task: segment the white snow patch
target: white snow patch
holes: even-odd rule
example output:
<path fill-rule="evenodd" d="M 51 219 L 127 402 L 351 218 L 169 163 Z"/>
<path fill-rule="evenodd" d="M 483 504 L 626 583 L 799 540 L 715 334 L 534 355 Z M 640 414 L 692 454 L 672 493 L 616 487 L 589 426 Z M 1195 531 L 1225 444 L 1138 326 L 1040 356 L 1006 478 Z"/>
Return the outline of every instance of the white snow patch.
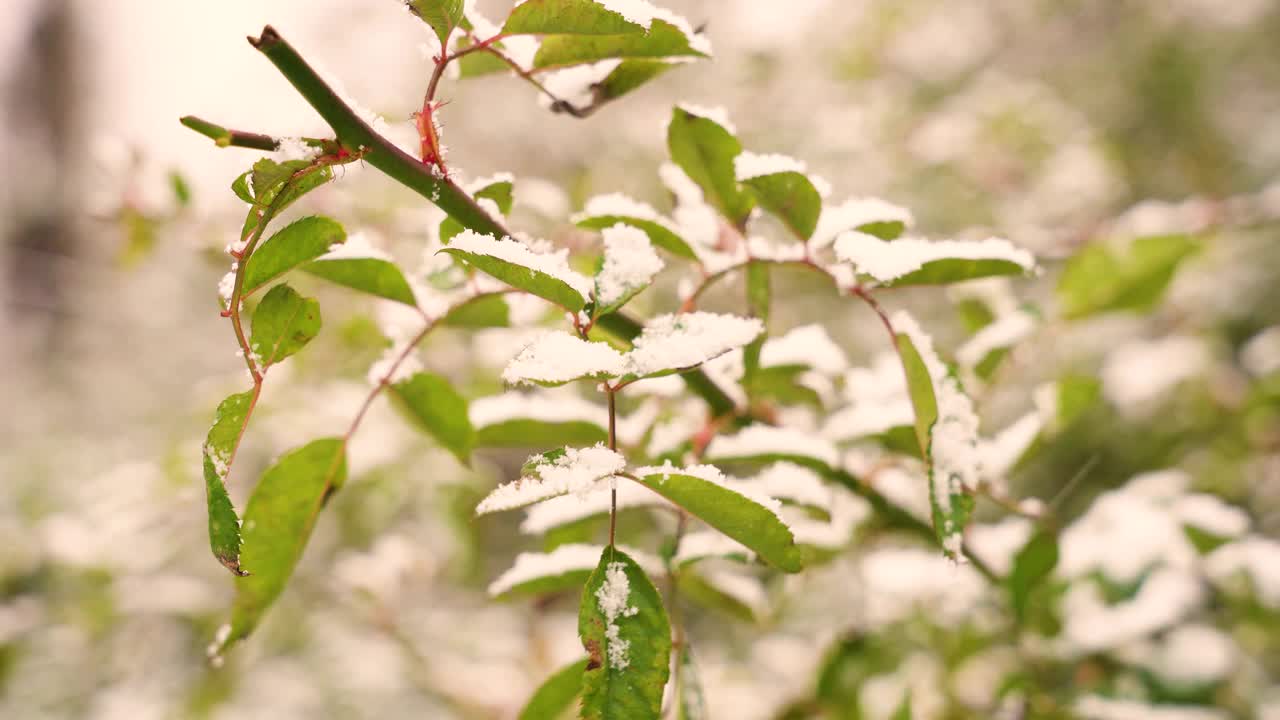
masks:
<path fill-rule="evenodd" d="M 1205 592 L 1200 582 L 1191 572 L 1165 567 L 1155 570 L 1143 580 L 1138 592 L 1130 599 L 1111 606 L 1106 603 L 1096 583 L 1080 582 L 1072 585 L 1062 603 L 1065 620 L 1062 633 L 1063 649 L 1072 654 L 1079 653 L 1087 654 L 1122 646 L 1178 623 L 1202 604 Z M 1110 545 L 1112 554 L 1123 554 L 1116 551 L 1121 545 Z"/>
<path fill-rule="evenodd" d="M 607 411 L 604 407 L 584 400 L 576 396 L 559 393 L 528 393 L 512 391 L 500 395 L 483 397 L 472 401 L 469 406 L 469 418 L 474 427 L 481 428 L 513 420 L 532 420 L 549 423 L 588 422 L 603 426 L 607 421 Z"/>
<path fill-rule="evenodd" d="M 707 447 L 705 455 L 709 460 L 742 458 L 766 455 L 796 456 L 815 459 L 829 466 L 835 466 L 838 458 L 836 448 L 827 440 L 801 430 L 760 425 L 752 425 L 731 436 L 716 436 Z"/>
<path fill-rule="evenodd" d="M 1231 638 L 1221 631 L 1211 626 L 1193 623 L 1177 627 L 1171 630 L 1144 664 L 1164 680 L 1179 686 L 1194 687 L 1224 679 L 1232 670 L 1236 662 L 1238 650 Z"/>
<path fill-rule="evenodd" d="M 641 230 L 621 223 L 603 230 L 604 258 L 603 265 L 595 280 L 597 303 L 604 307 L 610 306 L 627 295 L 648 286 L 656 274 L 664 267 L 664 263 L 655 252 L 646 233 Z"/>
<path fill-rule="evenodd" d="M 1218 547 L 1206 560 L 1205 567 L 1206 573 L 1216 584 L 1230 583 L 1234 577 L 1242 573 L 1249 578 L 1260 601 L 1270 607 L 1280 609 L 1280 541 L 1252 536 Z"/>
<path fill-rule="evenodd" d="M 817 225 L 809 243 L 812 248 L 821 248 L 830 245 L 839 234 L 873 223 L 886 222 L 901 222 L 907 230 L 914 226 L 914 218 L 909 210 L 875 197 L 850 198 L 839 205 L 828 205 L 823 207 Z"/>
<path fill-rule="evenodd" d="M 1035 330 L 1035 320 L 1031 313 L 1023 311 L 1016 311 L 995 320 L 982 328 L 956 350 L 956 359 L 962 365 L 969 368 L 975 368 L 992 351 L 1011 347 L 1029 336 Z"/>
<path fill-rule="evenodd" d="M 1003 260 L 1018 265 L 1026 272 L 1035 268 L 1035 257 L 1028 251 L 1000 238 L 990 238 L 980 241 L 959 241 L 953 240 L 929 241 L 919 238 L 901 238 L 891 241 L 885 241 L 872 235 L 856 231 L 848 231 L 840 234 L 835 241 L 835 253 L 841 260 L 852 263 L 857 270 L 881 282 L 889 282 L 920 269 L 930 262 L 951 259 L 980 260 Z"/>
<path fill-rule="evenodd" d="M 1256 377 L 1261 377 L 1280 370 L 1280 325 L 1274 325 L 1263 330 L 1252 337 L 1245 343 L 1240 352 L 1240 360 L 1243 367 Z"/>
<path fill-rule="evenodd" d="M 710 557 L 741 556 L 750 562 L 754 557 L 754 552 L 747 548 L 737 541 L 732 539 L 717 531 L 711 530 L 701 530 L 686 534 L 681 538 L 679 546 L 672 562 L 682 564 Z"/>
<path fill-rule="evenodd" d="M 709 120 L 719 125 L 731 134 L 736 135 L 737 131 L 724 107 L 709 107 L 686 102 L 679 102 L 677 107 L 689 114 Z"/>
<path fill-rule="evenodd" d="M 822 325 L 816 323 L 797 327 L 778 337 L 772 337 L 765 341 L 761 349 L 760 362 L 761 366 L 768 367 L 797 364 L 805 365 L 828 375 L 834 375 L 844 372 L 848 367 L 848 361 L 844 352 L 830 337 Z"/>
<path fill-rule="evenodd" d="M 1124 414 L 1136 417 L 1146 414 L 1163 395 L 1182 382 L 1200 375 L 1206 370 L 1210 360 L 1208 348 L 1202 340 L 1188 336 L 1172 335 L 1152 341 L 1135 340 L 1122 345 L 1107 355 L 1100 372 L 1105 397 Z"/>
<path fill-rule="evenodd" d="M 586 377 L 606 378 L 622 375 L 627 371 L 627 364 L 623 355 L 606 343 L 587 341 L 563 331 L 553 331 L 544 333 L 527 346 L 507 365 L 502 374 L 503 381 L 509 384 L 560 383 Z"/>
<path fill-rule="evenodd" d="M 572 216 L 569 220 L 575 224 L 591 218 L 605 216 L 624 217 L 656 222 L 670 227 L 670 221 L 660 215 L 651 205 L 636 200 L 622 193 L 612 193 L 593 196 L 587 201 L 583 211 Z"/>
<path fill-rule="evenodd" d="M 784 172 L 796 172 L 804 175 L 807 171 L 805 164 L 799 160 L 792 157 L 780 154 L 759 154 L 747 151 L 743 151 L 734 158 L 735 177 L 740 182 L 757 177 Z"/>
<path fill-rule="evenodd" d="M 600 611 L 605 615 L 607 650 L 609 666 L 617 670 L 625 670 L 629 663 L 629 641 L 622 639 L 617 621 L 622 618 L 635 616 L 639 609 L 629 604 L 630 594 L 629 580 L 625 572 L 626 566 L 623 562 L 611 562 L 606 567 L 605 579 L 595 594 Z"/>
<path fill-rule="evenodd" d="M 553 528 L 585 518 L 609 512 L 612 493 L 607 483 L 597 483 L 584 493 L 574 493 L 552 498 L 529 508 L 519 530 L 526 534 L 541 534 Z M 617 485 L 617 506 L 619 510 L 641 507 L 667 506 L 671 504 L 665 498 L 634 482 L 622 482 Z"/>
<path fill-rule="evenodd" d="M 476 506 L 476 515 L 522 507 L 551 497 L 572 493 L 582 493 L 590 489 L 600 480 L 622 470 L 626 465 L 625 458 L 613 451 L 599 444 L 588 448 L 566 448 L 564 454 L 550 461 L 537 464 L 533 476 L 527 476 L 497 487 Z"/>
<path fill-rule="evenodd" d="M 1135 700 L 1117 699 L 1094 695 L 1089 695 L 1079 699 L 1072 709 L 1084 720 L 1227 720 L 1230 716 L 1221 711 L 1198 706 L 1184 706 L 1167 704 L 1151 705 Z"/>
<path fill-rule="evenodd" d="M 453 238 L 448 247 L 475 254 L 484 255 L 534 270 L 564 282 L 585 298 L 590 296 L 592 285 L 591 279 L 571 269 L 568 263 L 568 249 L 562 249 L 547 253 L 537 253 L 526 244 L 508 237 L 496 239 L 491 235 L 483 235 L 468 229 Z"/>
<path fill-rule="evenodd" d="M 392 262 L 391 256 L 384 251 L 374 246 L 369 232 L 359 231 L 348 236 L 344 242 L 331 245 L 326 253 L 315 260 L 320 261 L 354 259 L 374 259 Z"/>
<path fill-rule="evenodd" d="M 1191 526 L 1217 537 L 1225 539 L 1234 539 L 1243 536 L 1248 530 L 1250 521 L 1247 513 L 1242 509 L 1227 503 L 1217 496 L 1200 493 L 1182 496 L 1173 503 L 1171 510 L 1174 516 L 1185 525 Z"/>
<path fill-rule="evenodd" d="M 734 349 L 748 344 L 763 331 L 763 324 L 759 319 L 704 312 L 660 315 L 648 321 L 626 358 L 627 372 L 639 376 L 694 367 Z"/>

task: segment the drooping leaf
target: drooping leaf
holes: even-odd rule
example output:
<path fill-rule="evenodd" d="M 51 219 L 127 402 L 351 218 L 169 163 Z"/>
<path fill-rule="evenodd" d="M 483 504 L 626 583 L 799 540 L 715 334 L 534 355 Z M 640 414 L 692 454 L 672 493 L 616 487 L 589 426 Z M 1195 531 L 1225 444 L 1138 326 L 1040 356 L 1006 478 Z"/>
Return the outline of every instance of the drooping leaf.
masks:
<path fill-rule="evenodd" d="M 927 262 L 920 269 L 881 284 L 886 287 L 900 287 L 912 285 L 935 285 L 950 284 L 988 277 L 1026 275 L 1027 267 L 1013 261 L 1004 259 L 977 259 L 947 258 Z"/>
<path fill-rule="evenodd" d="M 785 171 L 752 177 L 741 181 L 751 192 L 760 206 L 775 216 L 801 240 L 808 240 L 815 230 L 822 207 L 821 195 L 807 175 L 796 171 Z"/>
<path fill-rule="evenodd" d="M 595 102 L 608 102 L 631 92 L 675 66 L 673 63 L 660 60 L 640 59 L 625 59 L 594 87 Z"/>
<path fill-rule="evenodd" d="M 249 294 L 294 268 L 323 255 L 333 246 L 345 242 L 346 234 L 342 226 L 332 219 L 321 216 L 310 216 L 297 220 L 278 231 L 256 249 L 246 262 L 244 277 L 243 294 Z"/>
<path fill-rule="evenodd" d="M 455 243 L 439 251 L 461 258 L 474 267 L 514 287 L 557 304 L 572 312 L 579 312 L 585 307 L 587 299 L 584 294 L 563 279 L 539 270 L 489 254 L 457 247 Z"/>
<path fill-rule="evenodd" d="M 579 633 L 588 656 L 582 684 L 581 720 L 656 720 L 660 716 L 664 688 L 668 680 L 672 645 L 670 627 L 659 593 L 640 567 L 622 551 L 611 546 L 604 549 L 598 566 L 584 589 L 579 616 Z"/>
<path fill-rule="evenodd" d="M 343 484 L 346 474 L 345 446 L 341 438 L 326 438 L 315 441 L 285 454 L 265 472 L 247 504 L 241 529 L 243 537 L 241 565 L 250 575 L 236 579 L 236 593 L 229 632 L 216 652 L 251 633 L 284 588 L 303 552 L 324 501 L 329 494 Z"/>
<path fill-rule="evenodd" d="M 334 283 L 379 297 L 417 307 L 415 296 L 399 267 L 389 260 L 375 257 L 347 257 L 328 259 L 322 258 L 301 265 L 303 270 Z"/>
<path fill-rule="evenodd" d="M 1011 571 L 1005 582 L 1015 616 L 1020 622 L 1025 618 L 1030 595 L 1052 572 L 1056 566 L 1059 558 L 1058 539 L 1050 532 L 1039 529 L 1014 557 Z"/>
<path fill-rule="evenodd" d="M 254 311 L 250 346 L 263 371 L 297 352 L 319 333 L 321 323 L 319 303 L 315 299 L 303 297 L 286 284 L 279 284 L 267 293 Z"/>
<path fill-rule="evenodd" d="M 683 239 L 671 229 L 656 221 L 637 217 L 617 215 L 600 215 L 579 219 L 576 224 L 582 228 L 601 230 L 621 223 L 645 231 L 653 245 L 683 258 L 696 261 L 698 256 Z"/>
<path fill-rule="evenodd" d="M 741 189 L 736 179 L 734 160 L 741 152 L 741 144 L 729 130 L 710 118 L 694 114 L 678 106 L 673 113 L 668 129 L 668 148 L 673 161 L 702 189 L 708 202 L 715 207 L 734 225 L 740 227 L 745 223 L 754 204 L 752 197 Z"/>
<path fill-rule="evenodd" d="M 705 46 L 676 26 L 661 19 L 654 19 L 648 33 L 633 33 L 609 35 L 555 35 L 544 37 L 534 58 L 534 69 L 562 67 L 590 63 L 613 58 L 681 58 L 706 57 Z"/>
<path fill-rule="evenodd" d="M 1181 263 L 1201 247 L 1199 239 L 1186 235 L 1164 235 L 1135 238 L 1124 251 L 1116 252 L 1100 242 L 1088 245 L 1069 260 L 1058 283 L 1057 292 L 1065 317 L 1076 318 L 1100 312 L 1120 310 L 1146 311 L 1158 303 Z"/>
<path fill-rule="evenodd" d="M 797 572 L 802 569 L 801 558 L 791 531 L 772 509 L 722 484 L 691 474 L 684 474 L 675 467 L 669 472 L 655 473 L 648 467 L 648 473 L 638 477 L 641 483 L 681 507 L 700 520 L 757 553 L 766 562 L 788 572 Z"/>
<path fill-rule="evenodd" d="M 900 332 L 896 337 L 899 353 L 906 377 L 908 392 L 914 411 L 916 436 L 923 455 L 927 457 L 929 452 L 931 430 L 938 417 L 938 407 L 932 379 L 929 369 L 909 336 Z"/>
<path fill-rule="evenodd" d="M 501 29 L 503 34 L 572 35 L 607 35 L 644 34 L 644 27 L 627 19 L 594 0 L 527 0 L 514 8 Z"/>
<path fill-rule="evenodd" d="M 587 662 L 587 658 L 581 658 L 566 665 L 551 675 L 535 692 L 519 715 L 517 720 L 556 720 L 566 712 L 580 693 L 583 675 Z"/>
<path fill-rule="evenodd" d="M 393 384 L 389 387 L 391 396 L 415 425 L 429 434 L 442 446 L 455 455 L 461 463 L 468 464 L 475 437 L 468 415 L 467 401 L 453 387 L 447 379 L 434 374 L 419 372 L 407 379 Z"/>
<path fill-rule="evenodd" d="M 700 680 L 689 644 L 687 642 L 680 648 L 678 662 L 680 667 L 679 680 L 675 695 L 677 706 L 677 720 L 707 720 L 709 716 L 706 709 L 706 705 Z"/>
<path fill-rule="evenodd" d="M 219 404 L 215 414 L 215 419 L 203 447 L 203 473 L 206 484 L 208 513 L 208 529 L 211 549 L 215 557 L 226 567 L 238 576 L 246 573 L 240 568 L 240 549 L 241 545 L 240 522 L 228 493 L 225 482 L 253 401 L 253 391 L 249 391 L 229 396 Z"/>
<path fill-rule="evenodd" d="M 446 45 L 453 30 L 463 22 L 464 0 L 409 0 L 408 5 L 411 11 L 431 27 L 439 40 L 442 46 Z"/>

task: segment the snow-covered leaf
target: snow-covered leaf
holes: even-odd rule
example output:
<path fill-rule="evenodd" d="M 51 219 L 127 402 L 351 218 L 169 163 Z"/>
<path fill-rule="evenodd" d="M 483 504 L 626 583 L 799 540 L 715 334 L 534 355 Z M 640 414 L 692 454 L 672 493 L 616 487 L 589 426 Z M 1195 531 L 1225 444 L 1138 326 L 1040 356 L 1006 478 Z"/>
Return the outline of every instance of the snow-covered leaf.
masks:
<path fill-rule="evenodd" d="M 467 186 L 467 190 L 478 202 L 483 200 L 493 203 L 499 214 L 505 216 L 509 214 L 513 205 L 514 197 L 514 179 L 508 174 L 503 173 L 490 178 L 481 178 Z M 442 243 L 447 244 L 455 237 L 464 231 L 465 227 L 453 217 L 447 217 L 440 223 L 439 234 Z"/>
<path fill-rule="evenodd" d="M 660 376 L 693 368 L 752 341 L 763 331 L 763 323 L 757 319 L 705 312 L 660 315 L 648 321 L 625 358 L 627 376 L 637 378 Z"/>
<path fill-rule="evenodd" d="M 218 405 L 213 423 L 203 447 L 203 473 L 206 484 L 208 513 L 208 529 L 211 550 L 216 558 L 237 576 L 245 573 L 240 568 L 240 549 L 241 545 L 240 522 L 226 488 L 226 478 L 241 437 L 253 399 L 253 392 L 249 391 L 229 396 Z"/>
<path fill-rule="evenodd" d="M 587 203 L 584 211 L 574 216 L 572 221 L 580 227 L 592 229 L 602 229 L 614 226 L 620 223 L 640 229 L 647 234 L 652 244 L 675 255 L 697 261 L 697 255 L 677 232 L 672 223 L 647 204 L 636 201 L 624 195 L 617 193 L 592 197 Z"/>
<path fill-rule="evenodd" d="M 822 196 L 806 173 L 803 165 L 788 157 L 775 155 L 759 155 L 744 151 L 735 158 L 734 164 L 737 180 L 750 190 L 759 205 L 775 216 L 802 241 L 810 238 L 816 229 L 822 208 Z"/>
<path fill-rule="evenodd" d="M 607 35 L 643 34 L 648 28 L 648 18 L 631 13 L 627 18 L 627 6 L 635 4 L 617 0 L 526 0 L 514 8 L 502 28 L 503 35 L 526 34 L 549 35 Z"/>
<path fill-rule="evenodd" d="M 547 678 L 538 688 L 522 710 L 517 720 L 556 720 L 563 717 L 580 693 L 583 676 L 588 658 L 582 657 L 564 666 Z"/>
<path fill-rule="evenodd" d="M 980 241 L 929 241 L 917 238 L 904 238 L 889 242 L 865 233 L 854 231 L 841 234 L 835 241 L 835 252 L 840 259 L 852 263 L 858 272 L 870 276 L 885 286 L 953 283 L 992 276 L 1025 274 L 1035 268 L 1035 260 L 1031 253 L 1002 239 L 992 238 Z"/>
<path fill-rule="evenodd" d="M 668 465 L 639 468 L 634 472 L 643 484 L 683 508 L 694 516 L 750 549 L 768 563 L 788 572 L 798 572 L 801 568 L 801 559 L 791 532 L 779 515 L 780 506 L 777 500 L 761 495 L 748 495 L 727 486 L 723 475 L 715 466 L 701 465 L 680 468 Z"/>
<path fill-rule="evenodd" d="M 346 472 L 345 443 L 341 438 L 325 438 L 313 442 L 285 454 L 264 473 L 247 504 L 241 529 L 243 538 L 241 566 L 249 575 L 237 578 L 230 630 L 213 652 L 218 655 L 227 645 L 248 636 L 284 588 L 303 552 L 325 498 L 345 482 Z"/>
<path fill-rule="evenodd" d="M 613 493 L 608 483 L 599 483 L 585 493 L 575 493 L 549 499 L 529 508 L 520 526 L 521 532 L 528 534 L 542 534 L 585 519 L 607 515 L 613 504 Z M 636 483 L 620 481 L 616 486 L 616 506 L 619 511 L 635 508 L 648 508 L 671 505 L 666 499 Z"/>
<path fill-rule="evenodd" d="M 504 484 L 496 488 L 480 502 L 476 509 L 477 515 L 523 507 L 546 499 L 570 493 L 584 493 L 592 488 L 598 481 L 622 470 L 627 463 L 621 455 L 601 445 L 584 448 L 564 448 L 531 457 L 522 471 L 522 477 L 515 481 Z"/>
<path fill-rule="evenodd" d="M 242 292 L 247 295 L 282 275 L 290 270 L 324 255 L 335 245 L 341 245 L 346 239 L 346 234 L 342 226 L 330 218 L 319 216 L 310 216 L 295 221 L 275 233 L 264 243 L 258 246 L 246 262 Z"/>
<path fill-rule="evenodd" d="M 744 225 L 754 205 L 752 197 L 740 187 L 736 176 L 734 163 L 742 148 L 722 111 L 684 105 L 674 108 L 667 135 L 668 147 L 672 160 L 695 183 L 701 188 L 708 203 L 714 206 L 736 228 Z"/>
<path fill-rule="evenodd" d="M 825 247 L 831 244 L 839 234 L 854 230 L 885 240 L 894 240 L 915 223 L 911 213 L 906 209 L 874 197 L 850 198 L 842 203 L 834 205 L 828 204 L 824 206 L 810 241 L 814 247 Z"/>
<path fill-rule="evenodd" d="M 547 553 L 535 552 L 523 552 L 518 555 L 513 565 L 488 586 L 488 592 L 491 597 L 502 598 L 518 595 L 539 595 L 577 589 L 583 587 L 596 566 L 601 549 L 599 545 L 573 544 L 564 544 Z"/>
<path fill-rule="evenodd" d="M 1199 249 L 1202 243 L 1193 237 L 1185 235 L 1144 236 L 1132 240 L 1123 251 L 1115 251 L 1100 242 L 1088 245 L 1077 253 L 1067 262 L 1057 288 L 1057 294 L 1065 317 L 1074 318 L 1101 312 L 1119 310 L 1149 310 L 1159 301 L 1181 263 Z"/>
<path fill-rule="evenodd" d="M 475 434 L 469 419 L 467 402 L 445 378 L 431 373 L 419 372 L 406 379 L 389 386 L 390 395 L 403 412 L 412 420 L 413 424 L 430 435 L 442 446 L 456 456 L 460 463 L 468 464 L 475 439 Z"/>
<path fill-rule="evenodd" d="M 621 376 L 628 370 L 627 358 L 607 343 L 587 341 L 563 331 L 552 331 L 542 335 L 523 349 L 504 369 L 502 377 L 505 382 L 512 385 L 527 384 L 554 386 L 581 379 L 603 379 Z"/>
<path fill-rule="evenodd" d="M 584 589 L 579 617 L 579 633 L 589 657 L 583 679 L 581 720 L 656 720 L 660 715 L 665 686 L 669 677 L 672 645 L 670 626 L 659 593 L 641 568 L 627 554 L 611 546 L 604 549 L 597 567 Z"/>
<path fill-rule="evenodd" d="M 261 367 L 262 371 L 296 353 L 318 334 L 321 327 L 320 305 L 315 299 L 303 297 L 286 284 L 279 284 L 266 294 L 253 313 L 250 346 Z"/>
<path fill-rule="evenodd" d="M 651 284 L 654 277 L 665 265 L 654 251 L 647 234 L 641 230 L 624 224 L 617 224 L 602 231 L 604 250 L 602 265 L 595 277 L 595 315 L 601 315 L 616 311 L 632 298 Z"/>
<path fill-rule="evenodd" d="M 696 34 L 685 19 L 667 11 L 653 8 L 658 11 L 651 22 L 648 32 L 607 35 L 553 35 L 544 37 L 534 58 L 534 67 L 538 69 L 578 65 L 613 58 L 693 58 L 710 56 L 710 43 L 701 35 Z"/>
<path fill-rule="evenodd" d="M 551 253 L 537 253 L 521 242 L 508 238 L 498 240 L 490 235 L 482 235 L 468 230 L 459 234 L 441 251 L 461 258 L 474 267 L 514 287 L 547 300 L 575 313 L 583 310 L 593 286 L 590 279 L 572 270 L 568 264 L 566 251 Z"/>

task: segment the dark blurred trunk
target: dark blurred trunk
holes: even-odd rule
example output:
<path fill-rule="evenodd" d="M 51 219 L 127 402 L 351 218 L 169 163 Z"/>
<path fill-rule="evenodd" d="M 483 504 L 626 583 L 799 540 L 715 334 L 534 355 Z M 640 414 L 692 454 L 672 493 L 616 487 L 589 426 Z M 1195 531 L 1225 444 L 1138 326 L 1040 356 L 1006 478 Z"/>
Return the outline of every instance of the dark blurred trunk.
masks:
<path fill-rule="evenodd" d="M 38 4 L 29 17 L 16 19 L 27 27 L 11 68 L 1 68 L 5 96 L 0 103 L 4 118 L 0 131 L 8 135 L 0 145 L 9 148 L 7 190 L 0 198 L 0 207 L 7 217 L 4 224 L 7 264 L 4 303 L 11 333 L 9 351 L 42 358 L 57 349 L 67 313 L 68 278 L 62 270 L 77 247 L 73 202 L 73 179 L 68 168 L 73 144 L 73 81 L 75 64 L 71 10 L 63 0 L 48 0 Z"/>

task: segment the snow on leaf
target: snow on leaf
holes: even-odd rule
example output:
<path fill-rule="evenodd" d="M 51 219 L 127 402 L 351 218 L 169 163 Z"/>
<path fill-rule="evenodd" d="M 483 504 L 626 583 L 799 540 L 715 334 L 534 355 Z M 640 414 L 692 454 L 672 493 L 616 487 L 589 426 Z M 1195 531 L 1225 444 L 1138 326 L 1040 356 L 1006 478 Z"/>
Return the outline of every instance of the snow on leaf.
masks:
<path fill-rule="evenodd" d="M 793 428 L 775 427 L 757 424 L 748 427 L 733 435 L 720 435 L 715 437 L 707 447 L 705 455 L 709 462 L 746 461 L 766 461 L 786 460 L 808 466 L 823 468 L 836 467 L 838 460 L 836 448 L 828 441 L 814 434 Z"/>
<path fill-rule="evenodd" d="M 664 264 L 654 251 L 647 234 L 641 230 L 621 223 L 603 230 L 604 255 L 603 264 L 595 279 L 597 315 L 613 311 L 649 285 L 656 274 L 663 268 Z"/>
<path fill-rule="evenodd" d="M 810 245 L 815 248 L 828 247 L 842 232 L 857 230 L 885 240 L 893 239 L 914 225 L 914 219 L 909 210 L 874 197 L 850 198 L 841 204 L 824 206 L 816 228 L 810 239 Z"/>
<path fill-rule="evenodd" d="M 787 172 L 794 172 L 803 175 L 808 171 L 803 162 L 795 158 L 780 154 L 759 154 L 748 151 L 744 151 L 734 158 L 735 177 L 739 182 L 762 176 Z"/>
<path fill-rule="evenodd" d="M 588 201 L 584 210 L 571 218 L 571 222 L 581 227 L 593 229 L 603 229 L 620 223 L 638 228 L 646 233 L 653 244 L 675 255 L 697 261 L 697 255 L 679 234 L 680 230 L 671 220 L 661 215 L 652 207 L 620 193 L 595 196 Z"/>
<path fill-rule="evenodd" d="M 570 493 L 584 493 L 592 488 L 597 481 L 622 470 L 627 464 L 622 456 L 602 445 L 586 448 L 567 448 L 553 455 L 534 455 L 526 465 L 527 471 L 520 479 L 501 485 L 491 492 L 475 507 L 477 515 L 523 507 L 549 498 Z"/>
<path fill-rule="evenodd" d="M 581 311 L 592 291 L 592 281 L 568 267 L 568 250 L 563 249 L 550 253 L 537 253 L 526 244 L 510 238 L 496 239 L 491 235 L 482 235 L 468 229 L 451 239 L 451 243 L 440 251 L 461 257 L 478 269 L 506 283 L 560 305 L 573 312 Z"/>
<path fill-rule="evenodd" d="M 835 241 L 835 252 L 841 260 L 852 263 L 858 272 L 868 275 L 885 285 L 934 284 L 956 282 L 990 276 L 1027 273 L 1037 266 L 1031 252 L 1016 247 L 1005 239 L 991 238 L 980 241 L 959 241 L 953 240 L 929 241 L 918 238 L 904 238 L 889 242 L 863 232 L 852 231 L 841 233 Z"/>
<path fill-rule="evenodd" d="M 845 371 L 848 367 L 848 361 L 843 350 L 832 340 L 822 325 L 814 323 L 797 327 L 780 336 L 772 337 L 765 341 L 761 351 L 760 364 L 765 367 L 797 364 L 807 366 L 827 375 L 836 375 Z"/>
<path fill-rule="evenodd" d="M 673 372 L 698 366 L 731 350 L 748 344 L 763 332 L 763 323 L 758 319 L 705 312 L 660 315 L 647 322 L 640 336 L 635 339 L 632 350 L 626 356 L 627 373 L 636 377 L 643 377 Z"/>
<path fill-rule="evenodd" d="M 527 346 L 507 365 L 502 374 L 503 381 L 511 385 L 526 384 L 556 385 L 584 378 L 604 379 L 624 375 L 628 369 L 627 358 L 606 343 L 587 341 L 563 331 L 551 331 L 540 336 Z"/>
<path fill-rule="evenodd" d="M 609 513 L 613 494 L 608 483 L 598 483 L 584 493 L 574 493 L 548 499 L 529 508 L 519 530 L 526 534 L 541 534 L 560 526 L 590 517 Z M 637 484 L 627 482 L 617 484 L 617 507 L 619 511 L 632 508 L 670 506 L 669 500 Z"/>

